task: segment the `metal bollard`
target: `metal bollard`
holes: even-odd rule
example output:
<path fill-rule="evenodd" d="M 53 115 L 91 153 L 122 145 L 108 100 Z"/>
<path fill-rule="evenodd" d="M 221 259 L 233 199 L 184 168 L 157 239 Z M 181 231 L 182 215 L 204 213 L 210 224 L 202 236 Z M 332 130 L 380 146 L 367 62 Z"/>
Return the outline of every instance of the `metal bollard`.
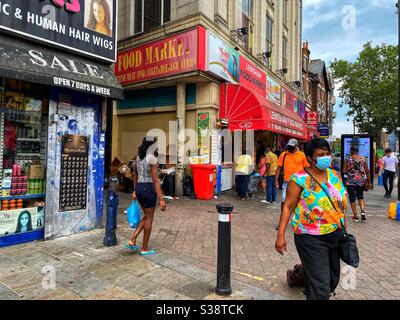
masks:
<path fill-rule="evenodd" d="M 118 193 L 110 191 L 108 191 L 107 194 L 106 204 L 107 206 L 106 225 L 105 230 L 105 236 L 103 241 L 103 245 L 107 247 L 113 246 L 117 246 L 117 238 L 116 234 L 117 222 L 117 214 L 119 202 Z"/>
<path fill-rule="evenodd" d="M 232 294 L 230 277 L 231 269 L 231 215 L 233 210 L 233 206 L 229 204 L 220 204 L 216 206 L 219 214 L 218 233 L 218 245 L 217 268 L 217 280 L 216 293 L 220 295 L 228 295 Z"/>

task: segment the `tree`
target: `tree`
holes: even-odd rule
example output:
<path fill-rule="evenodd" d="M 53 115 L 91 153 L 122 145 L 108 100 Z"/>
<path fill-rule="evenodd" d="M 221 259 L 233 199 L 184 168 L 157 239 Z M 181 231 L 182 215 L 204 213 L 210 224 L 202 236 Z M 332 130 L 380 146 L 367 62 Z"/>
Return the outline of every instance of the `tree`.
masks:
<path fill-rule="evenodd" d="M 390 133 L 395 131 L 397 124 L 397 89 L 398 81 L 397 46 L 382 44 L 384 45 L 373 47 L 370 41 L 363 46 L 364 48 L 354 63 L 344 60 L 334 60 L 330 67 L 335 84 L 340 84 L 339 95 L 342 100 L 341 107 L 347 104 L 350 108 L 347 116 L 354 116 L 355 123 L 360 132 L 367 132 L 380 140 L 382 130 L 385 129 Z"/>

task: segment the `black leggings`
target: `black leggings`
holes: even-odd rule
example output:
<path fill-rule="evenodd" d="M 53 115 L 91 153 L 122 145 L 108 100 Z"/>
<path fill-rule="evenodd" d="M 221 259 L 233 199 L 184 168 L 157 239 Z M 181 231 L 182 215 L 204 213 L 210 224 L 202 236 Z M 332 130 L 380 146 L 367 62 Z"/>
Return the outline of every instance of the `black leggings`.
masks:
<path fill-rule="evenodd" d="M 338 246 L 339 240 L 343 233 L 342 229 L 338 229 L 332 233 L 318 236 L 305 234 L 295 234 L 294 238 L 297 251 L 303 266 L 304 274 L 304 283 L 307 300 L 328 300 L 331 293 L 333 293 L 338 285 L 340 277 L 340 259 L 338 255 Z"/>
<path fill-rule="evenodd" d="M 383 177 L 383 183 L 386 193 L 391 194 L 393 190 L 393 183 L 395 175 L 395 172 L 390 171 L 388 170 L 384 170 Z M 389 179 L 389 187 L 388 189 L 387 182 Z"/>

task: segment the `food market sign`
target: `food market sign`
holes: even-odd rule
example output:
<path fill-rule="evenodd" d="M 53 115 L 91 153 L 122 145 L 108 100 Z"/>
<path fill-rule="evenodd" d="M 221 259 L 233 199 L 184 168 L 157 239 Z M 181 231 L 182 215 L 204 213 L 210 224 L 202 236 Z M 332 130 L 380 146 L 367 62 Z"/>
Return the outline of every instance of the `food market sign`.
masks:
<path fill-rule="evenodd" d="M 199 28 L 166 38 L 124 51 L 118 52 L 117 61 L 115 65 L 115 74 L 120 83 L 124 85 L 185 73 L 197 70 L 204 70 L 205 56 L 205 39 L 205 29 L 201 27 Z"/>
<path fill-rule="evenodd" d="M 116 24 L 117 0 L 28 0 L 0 0 L 0 30 L 7 31 L 58 47 L 60 47 L 87 55 L 97 59 L 104 60 L 112 63 L 115 62 L 116 52 Z"/>

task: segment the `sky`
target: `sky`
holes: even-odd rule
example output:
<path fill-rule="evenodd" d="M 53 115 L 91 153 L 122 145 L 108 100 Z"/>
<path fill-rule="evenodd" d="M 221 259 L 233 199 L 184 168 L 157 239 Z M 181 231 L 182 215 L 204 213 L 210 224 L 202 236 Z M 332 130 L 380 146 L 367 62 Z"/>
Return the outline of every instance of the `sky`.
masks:
<path fill-rule="evenodd" d="M 374 45 L 379 45 L 383 43 L 396 45 L 398 40 L 397 29 L 396 0 L 303 0 L 303 41 L 308 41 L 311 54 L 311 59 L 322 59 L 329 65 L 335 58 L 353 61 L 357 59 L 358 54 L 363 48 L 363 44 L 371 40 Z M 333 130 L 333 135 L 338 137 L 342 134 L 349 133 L 353 133 L 353 124 L 352 119 L 347 120 L 346 114 L 349 106 L 339 107 L 340 101 L 336 87 L 335 92 L 337 100 L 334 110 L 337 114 Z"/>

